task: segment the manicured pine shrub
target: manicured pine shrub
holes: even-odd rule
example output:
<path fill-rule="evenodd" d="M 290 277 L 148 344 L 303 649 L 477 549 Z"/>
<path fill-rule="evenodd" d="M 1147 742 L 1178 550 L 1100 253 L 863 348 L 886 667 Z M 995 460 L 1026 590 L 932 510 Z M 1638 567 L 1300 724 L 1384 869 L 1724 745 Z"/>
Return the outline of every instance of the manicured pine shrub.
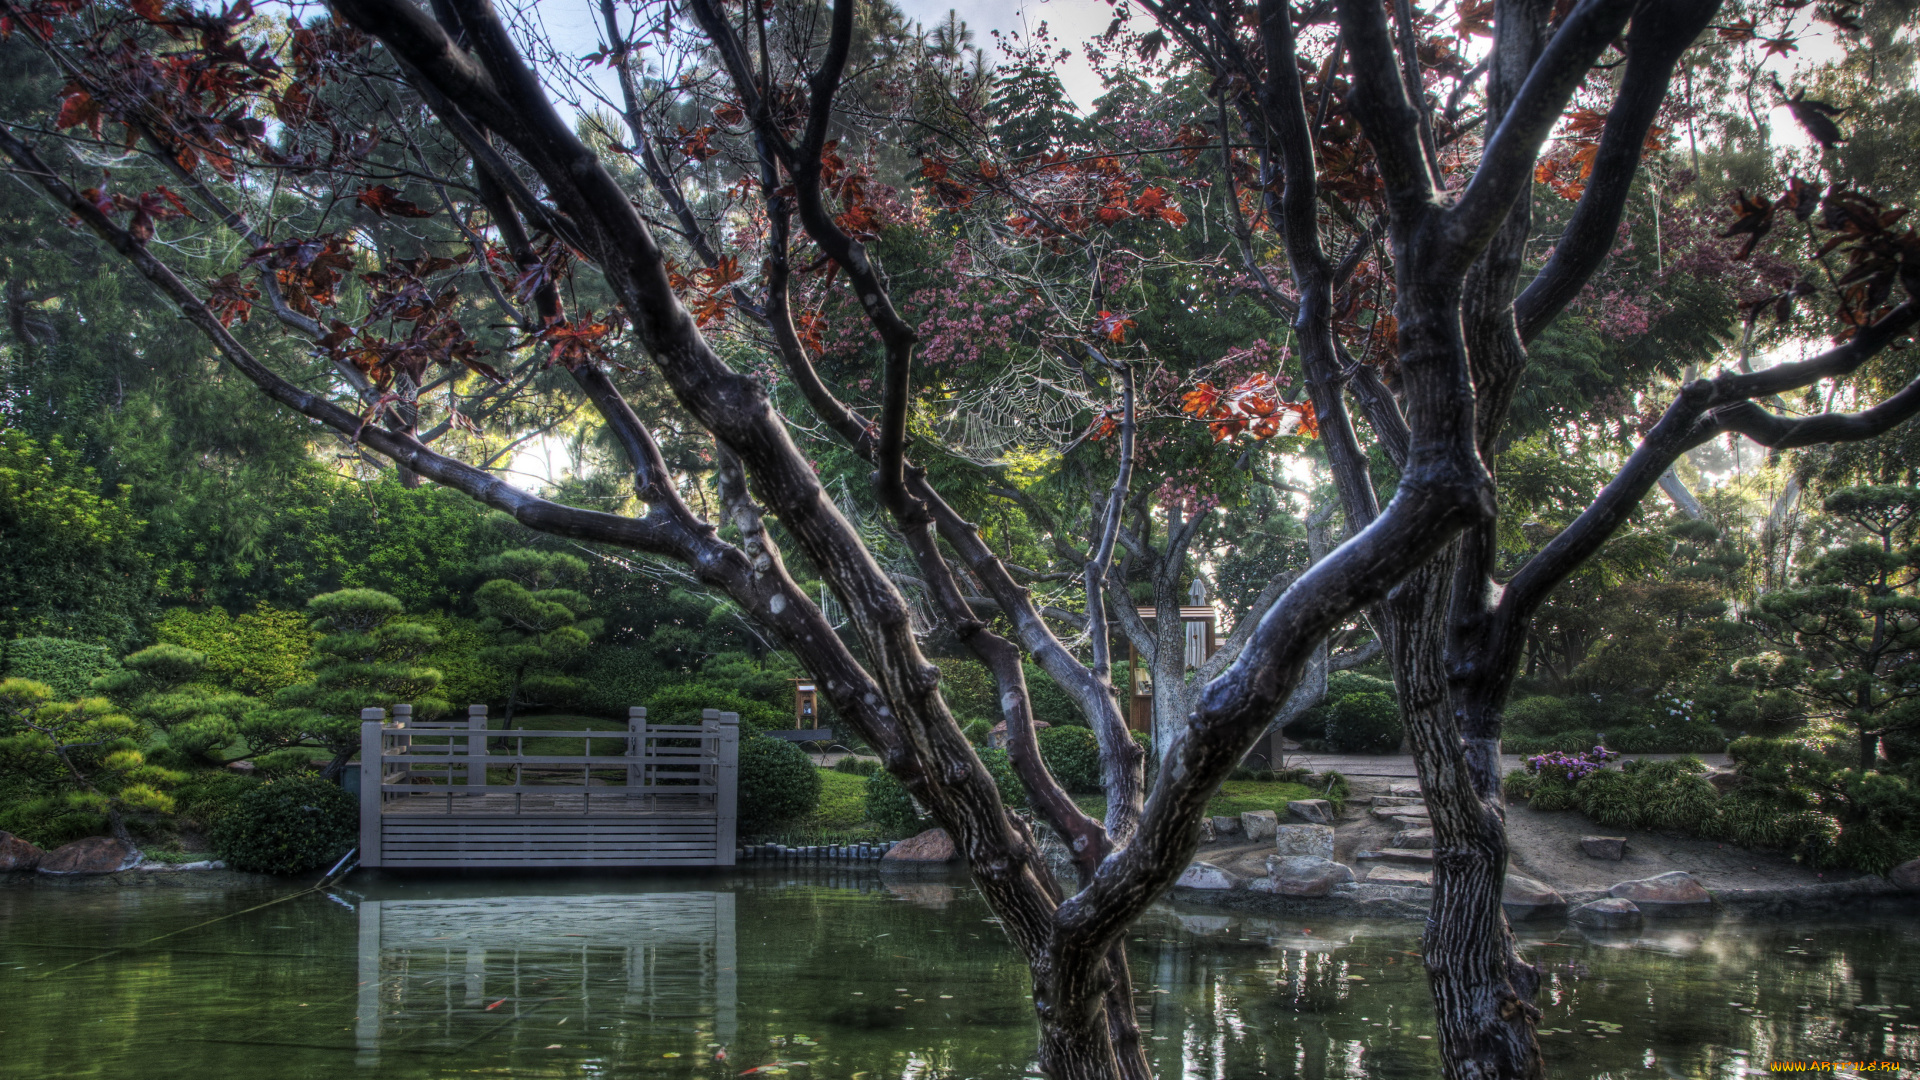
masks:
<path fill-rule="evenodd" d="M 268 782 L 242 794 L 214 826 L 210 838 L 219 857 L 236 869 L 277 874 L 294 874 L 329 866 L 353 846 L 358 834 L 358 805 L 353 798 L 334 784 L 311 776 L 294 776 Z"/>
<path fill-rule="evenodd" d="M 1097 737 L 1090 728 L 1075 726 L 1045 728 L 1036 735 L 1042 759 L 1051 773 L 1070 793 L 1095 793 L 1103 790 L 1101 761 Z"/>
<path fill-rule="evenodd" d="M 758 834 L 812 813 L 818 804 L 822 782 L 806 753 L 795 744 L 761 735 L 743 733 L 739 745 L 738 790 L 739 830 L 746 835 Z"/>

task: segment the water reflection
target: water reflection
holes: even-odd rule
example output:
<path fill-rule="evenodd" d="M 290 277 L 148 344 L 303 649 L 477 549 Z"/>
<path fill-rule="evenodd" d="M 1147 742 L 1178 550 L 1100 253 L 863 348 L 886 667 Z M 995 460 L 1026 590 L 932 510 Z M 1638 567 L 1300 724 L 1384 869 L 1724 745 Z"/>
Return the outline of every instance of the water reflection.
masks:
<path fill-rule="evenodd" d="M 173 889 L 0 888 L 1 1077 L 88 1077 L 103 1080 L 375 1077 L 414 1080 L 460 1075 L 637 1077 L 712 1080 L 743 1075 L 846 1080 L 1013 1080 L 1031 1075 L 1035 1040 L 1025 968 L 976 892 L 961 881 L 886 882 L 861 870 L 800 868 L 713 876 L 459 880 L 358 877 L 337 897 L 310 895 L 264 907 L 277 893 Z M 1542 968 L 1543 1039 L 1553 1077 L 1665 1076 L 1735 1080 L 1777 1058 L 1920 1060 L 1920 932 L 1909 917 L 1813 923 L 1654 924 L 1629 934 L 1589 934 L 1564 925 L 1532 931 L 1524 947 Z M 1354 1080 L 1438 1075 L 1437 1049 L 1416 923 L 1269 919 L 1161 908 L 1142 920 L 1131 939 L 1138 1010 L 1158 1076 L 1185 1080 Z"/>

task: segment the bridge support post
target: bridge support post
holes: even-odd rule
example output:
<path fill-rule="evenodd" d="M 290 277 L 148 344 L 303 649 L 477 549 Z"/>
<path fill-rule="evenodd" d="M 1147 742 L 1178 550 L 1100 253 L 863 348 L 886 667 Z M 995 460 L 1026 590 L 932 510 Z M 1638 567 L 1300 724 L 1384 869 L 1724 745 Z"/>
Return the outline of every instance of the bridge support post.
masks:
<path fill-rule="evenodd" d="M 361 786 L 359 865 L 366 867 L 380 867 L 381 806 L 383 794 L 383 730 L 386 714 L 384 709 L 375 707 L 362 710 L 362 729 L 360 760 Z"/>

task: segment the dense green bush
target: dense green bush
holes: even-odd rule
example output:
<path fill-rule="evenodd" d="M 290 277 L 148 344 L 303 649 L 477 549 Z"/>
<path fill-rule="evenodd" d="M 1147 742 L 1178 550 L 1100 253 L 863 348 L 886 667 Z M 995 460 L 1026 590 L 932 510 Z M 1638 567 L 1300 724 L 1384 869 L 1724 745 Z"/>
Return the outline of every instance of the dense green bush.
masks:
<path fill-rule="evenodd" d="M 299 611 L 276 607 L 263 601 L 253 611 L 234 618 L 218 606 L 201 610 L 181 607 L 168 610 L 154 627 L 158 641 L 194 650 L 206 656 L 205 680 L 219 688 L 254 696 L 266 696 L 305 680 L 308 674 L 304 665 L 311 653 L 315 635 L 305 614 Z"/>
<path fill-rule="evenodd" d="M 358 832 L 358 806 L 354 799 L 332 783 L 313 777 L 290 777 L 263 784 L 241 795 L 213 826 L 211 837 L 217 855 L 235 869 L 280 874 L 294 874 L 330 865 L 355 843 Z"/>
<path fill-rule="evenodd" d="M 907 836 L 921 831 L 926 820 L 920 816 L 906 787 L 890 773 L 882 768 L 869 776 L 866 782 L 865 817 L 893 836 Z"/>
<path fill-rule="evenodd" d="M 1601 742 L 1610 749 L 1626 754 L 1722 752 L 1728 741 L 1724 733 L 1713 725 L 1702 723 L 1679 723 L 1663 725 L 1644 724 L 1624 727 L 1617 731 L 1608 730 Z"/>
<path fill-rule="evenodd" d="M 438 612 L 431 612 L 412 617 L 412 621 L 432 627 L 439 632 L 439 642 L 422 659 L 423 664 L 441 672 L 442 682 L 436 694 L 453 705 L 456 715 L 472 704 L 493 704 L 506 700 L 507 678 L 498 665 L 483 657 L 481 653 L 491 645 L 491 640 L 476 621 Z"/>
<path fill-rule="evenodd" d="M 1344 749 L 1334 745 L 1329 734 L 1329 725 L 1339 704 L 1348 698 L 1363 695 L 1384 695 L 1390 702 L 1396 700 L 1393 684 L 1386 680 L 1352 671 L 1338 671 L 1328 676 L 1326 695 L 1320 703 L 1308 709 L 1285 726 L 1282 731 L 1286 736 L 1300 742 L 1310 751 L 1373 752 Z M 1361 712 L 1369 711 L 1366 706 L 1358 706 Z M 1350 727 L 1349 737 L 1356 733 Z M 1399 724 L 1396 711 L 1395 728 Z"/>
<path fill-rule="evenodd" d="M 173 792 L 180 816 L 188 823 L 204 831 L 216 826 L 234 810 L 245 795 L 262 785 L 264 780 L 228 769 L 215 769 L 192 772 Z"/>
<path fill-rule="evenodd" d="M 660 667 L 648 650 L 601 645 L 589 650 L 577 674 L 586 685 L 581 701 L 584 707 L 606 715 L 625 717 L 630 706 L 647 705 L 669 680 L 685 680 L 685 675 Z"/>
<path fill-rule="evenodd" d="M 85 694 L 94 680 L 115 671 L 121 665 L 112 650 L 102 645 L 54 637 L 29 637 L 5 643 L 5 676 L 47 684 L 56 699 L 73 699 Z"/>
<path fill-rule="evenodd" d="M 994 781 L 1003 803 L 1008 809 L 1021 809 L 1027 807 L 1025 789 L 1019 780 L 1006 750 L 989 748 L 976 751 Z"/>
<path fill-rule="evenodd" d="M 1097 737 L 1090 728 L 1075 726 L 1042 728 L 1036 735 L 1042 759 L 1053 776 L 1069 791 L 1075 793 L 1094 793 L 1103 790 L 1101 761 Z"/>
<path fill-rule="evenodd" d="M 1388 695 L 1373 690 L 1344 695 L 1333 703 L 1326 722 L 1326 743 L 1331 750 L 1342 753 L 1390 754 L 1398 749 L 1404 736 L 1397 703 Z"/>
<path fill-rule="evenodd" d="M 686 682 L 657 690 L 648 700 L 632 703 L 647 707 L 649 723 L 690 724 L 700 722 L 704 709 L 738 713 L 742 740 L 749 735 L 775 729 L 790 729 L 793 723 L 790 712 L 782 712 L 765 703 L 726 689 L 699 682 Z"/>
<path fill-rule="evenodd" d="M 1537 695 L 1516 700 L 1508 706 L 1504 715 L 1504 728 L 1518 735 L 1541 736 L 1571 731 L 1586 727 L 1586 719 L 1581 708 L 1575 703 L 1563 698 L 1544 695 Z"/>
<path fill-rule="evenodd" d="M 870 776 L 881 769 L 880 763 L 870 758 L 862 758 L 848 755 L 835 762 L 833 769 L 837 772 L 865 777 Z"/>
<path fill-rule="evenodd" d="M 806 753 L 793 743 L 760 735 L 743 733 L 739 745 L 738 800 L 739 826 L 741 833 L 753 835 L 810 814 L 818 804 L 822 781 Z"/>

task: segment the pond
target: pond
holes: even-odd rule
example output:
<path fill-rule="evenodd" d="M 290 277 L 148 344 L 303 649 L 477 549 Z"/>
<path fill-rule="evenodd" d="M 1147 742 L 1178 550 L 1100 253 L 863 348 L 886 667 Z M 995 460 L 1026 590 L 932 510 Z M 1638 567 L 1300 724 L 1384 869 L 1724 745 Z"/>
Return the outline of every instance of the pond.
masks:
<path fill-rule="evenodd" d="M 809 870 L 659 878 L 504 878 L 437 881 L 355 875 L 332 895 L 285 888 L 0 888 L 0 1076 L 113 1080 L 474 1076 L 723 1078 L 742 1074 L 875 1080 L 1031 1076 L 1034 1044 L 1024 969 L 979 896 L 963 884 L 883 882 L 869 871 Z M 1719 922 L 1599 939 L 1560 924 L 1528 935 L 1530 955 L 1543 965 L 1543 1039 L 1552 1077 L 1738 1077 L 1766 1071 L 1771 1059 L 1920 1061 L 1920 929 L 1911 918 L 1877 916 L 1830 922 Z M 1438 1075 L 1433 1025 L 1415 923 L 1343 923 L 1202 914 L 1168 908 L 1149 913 L 1131 938 L 1141 1013 L 1159 1077 L 1394 1078 Z"/>

